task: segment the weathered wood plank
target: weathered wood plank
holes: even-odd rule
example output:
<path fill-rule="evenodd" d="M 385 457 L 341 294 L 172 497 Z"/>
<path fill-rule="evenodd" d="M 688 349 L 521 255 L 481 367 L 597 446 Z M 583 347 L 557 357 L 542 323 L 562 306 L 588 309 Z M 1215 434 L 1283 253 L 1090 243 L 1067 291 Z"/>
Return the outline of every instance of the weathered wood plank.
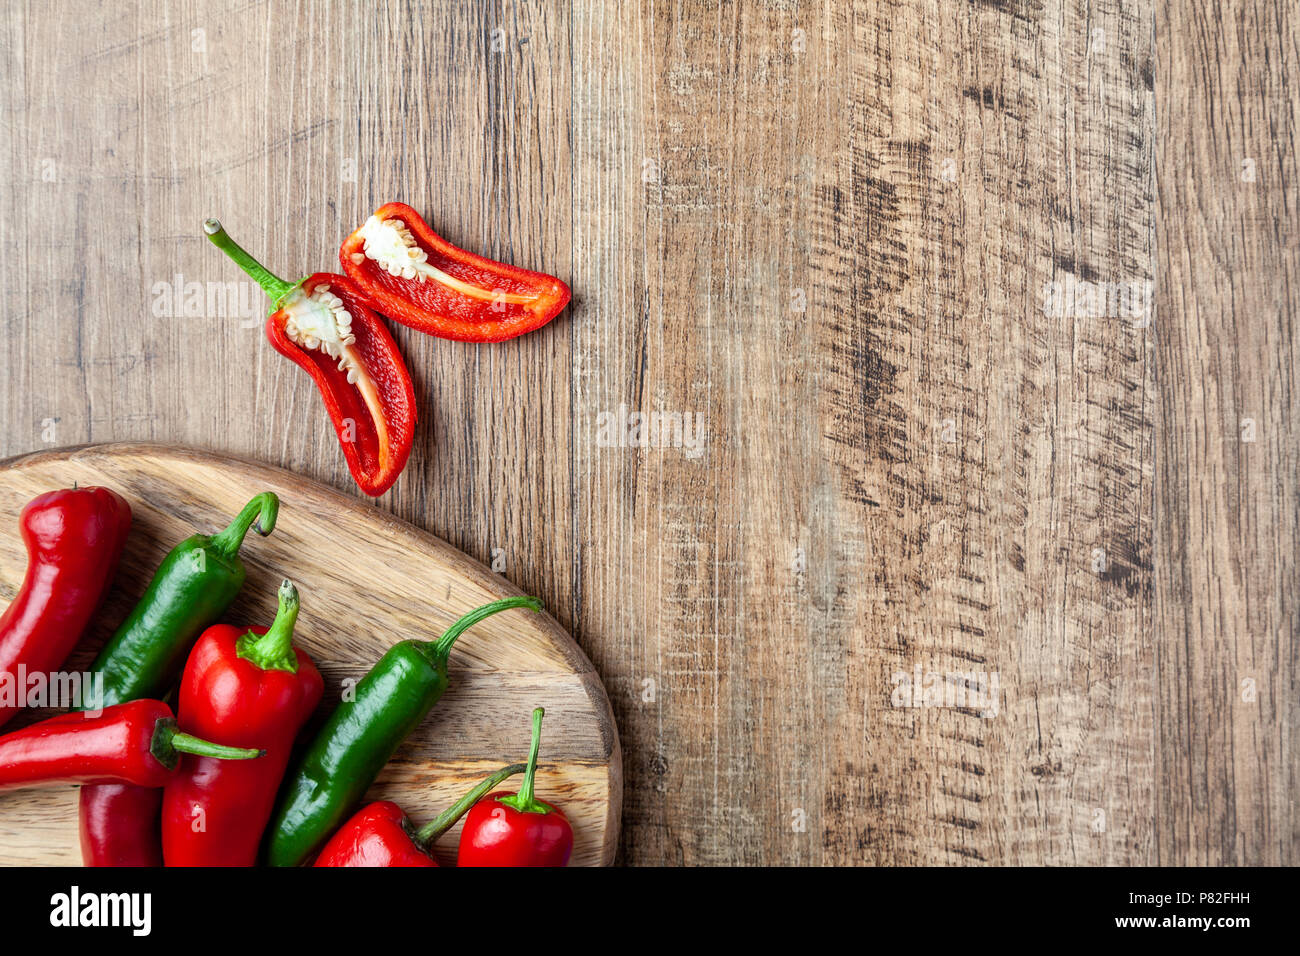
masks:
<path fill-rule="evenodd" d="M 1158 155 L 1160 276 L 1156 325 L 1159 417 L 1155 506 L 1156 606 L 1155 710 L 1160 745 L 1155 786 L 1159 862 L 1207 865 L 1295 865 L 1300 841 L 1295 795 L 1300 776 L 1300 694 L 1300 580 L 1295 559 L 1300 550 L 1300 345 L 1295 334 L 1300 285 L 1296 143 L 1300 112 L 1294 89 L 1300 42 L 1300 13 L 1293 4 L 1261 0 L 1227 10 L 1158 4 L 1157 30 L 1169 38 L 1156 82 L 1161 104 Z"/>

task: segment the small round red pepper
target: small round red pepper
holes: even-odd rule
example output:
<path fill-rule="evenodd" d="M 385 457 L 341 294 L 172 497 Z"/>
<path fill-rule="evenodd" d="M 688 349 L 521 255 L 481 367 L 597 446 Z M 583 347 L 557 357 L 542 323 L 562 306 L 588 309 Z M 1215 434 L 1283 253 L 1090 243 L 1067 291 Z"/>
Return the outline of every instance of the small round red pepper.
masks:
<path fill-rule="evenodd" d="M 540 732 L 544 709 L 539 707 L 533 711 L 533 734 L 526 774 L 519 792 L 494 794 L 474 806 L 467 818 L 460 838 L 457 866 L 520 867 L 562 867 L 567 865 L 573 846 L 573 833 L 571 825 L 562 810 L 534 797 L 534 781 L 540 744 Z"/>
<path fill-rule="evenodd" d="M 143 699 L 107 707 L 99 714 L 83 710 L 56 716 L 0 737 L 0 791 L 58 784 L 129 784 L 142 787 L 163 787 L 177 771 L 182 752 L 230 760 L 248 760 L 262 756 L 260 749 L 227 747 L 180 732 L 171 709 L 163 701 Z"/>
<path fill-rule="evenodd" d="M 234 763 L 202 757 L 189 758 L 164 790 L 162 820 L 163 857 L 167 866 L 252 866 L 297 732 L 319 703 L 323 690 L 322 676 L 306 653 L 292 645 L 293 631 L 299 611 L 299 595 L 293 584 L 285 579 L 280 588 L 278 613 L 270 628 L 241 629 L 227 624 L 207 628 L 191 652 L 182 679 L 178 709 L 183 730 L 232 746 L 261 746 L 266 756 L 254 763 Z"/>

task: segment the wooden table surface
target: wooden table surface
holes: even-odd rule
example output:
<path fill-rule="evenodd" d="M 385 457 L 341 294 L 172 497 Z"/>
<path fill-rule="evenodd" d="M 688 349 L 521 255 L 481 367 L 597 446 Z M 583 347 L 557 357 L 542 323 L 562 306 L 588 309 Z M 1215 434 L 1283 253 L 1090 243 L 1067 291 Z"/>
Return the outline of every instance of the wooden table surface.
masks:
<path fill-rule="evenodd" d="M 114 439 L 174 442 L 259 458 L 356 493 L 312 384 L 263 340 L 261 296 L 202 237 L 209 215 L 282 274 L 335 268 L 338 242 L 384 200 L 406 200 L 457 245 L 565 278 L 575 304 L 543 330 L 503 345 L 471 346 L 393 329 L 415 376 L 422 417 L 408 470 L 376 505 L 431 531 L 542 597 L 595 663 L 610 692 L 626 755 L 622 861 L 677 864 L 1296 864 L 1300 845 L 1297 669 L 1300 428 L 1296 155 L 1300 13 L 1285 0 L 1206 5 L 1039 0 L 675 3 L 12 2 L 0 18 L 1 306 L 0 454 Z M 691 416 L 665 443 L 639 448 L 627 420 L 635 413 Z M 961 673 L 989 699 L 960 707 Z"/>

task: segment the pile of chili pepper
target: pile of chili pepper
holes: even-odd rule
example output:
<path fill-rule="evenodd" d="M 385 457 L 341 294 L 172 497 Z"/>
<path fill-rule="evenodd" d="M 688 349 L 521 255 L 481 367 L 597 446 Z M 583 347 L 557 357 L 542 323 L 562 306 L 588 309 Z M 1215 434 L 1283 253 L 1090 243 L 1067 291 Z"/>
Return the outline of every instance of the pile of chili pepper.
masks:
<path fill-rule="evenodd" d="M 491 615 L 516 607 L 541 612 L 541 603 L 533 597 L 513 597 L 489 603 L 465 614 L 435 641 L 403 640 L 389 649 L 356 686 L 349 699 L 342 700 L 304 752 L 286 783 L 269 830 L 265 850 L 266 863 L 273 866 L 295 866 L 308 862 L 334 830 L 347 819 L 396 750 L 436 704 L 448 686 L 447 666 L 452 646 L 465 630 Z"/>
<path fill-rule="evenodd" d="M 83 861 L 90 866 L 252 866 L 260 859 L 273 866 L 436 866 L 429 846 L 467 814 L 457 864 L 464 866 L 564 866 L 572 849 L 572 828 L 562 811 L 534 796 L 543 710 L 535 710 L 528 763 L 509 765 L 489 777 L 418 831 L 394 803 L 380 801 L 354 813 L 381 769 L 447 690 L 450 649 L 465 631 L 489 616 L 514 608 L 542 611 L 535 597 L 510 597 L 470 610 L 434 641 L 404 640 L 391 647 L 326 719 L 286 776 L 295 740 L 323 697 L 324 681 L 310 657 L 293 643 L 300 604 L 298 589 L 287 579 L 280 586 L 278 613 L 269 627 L 238 627 L 218 622 L 242 587 L 247 573 L 239 552 L 249 529 L 270 535 L 276 524 L 280 501 L 268 491 L 253 497 L 222 532 L 192 535 L 167 553 L 143 595 L 100 652 L 90 669 L 102 682 L 102 695 L 79 701 L 76 709 L 0 736 L 0 790 L 79 783 Z M 51 492 L 32 501 L 19 518 L 30 559 L 24 584 L 0 621 L 0 681 L 61 667 L 108 591 L 130 525 L 130 506 L 107 488 Z M 518 794 L 489 792 L 517 772 L 525 775 Z M 161 699 L 180 680 L 176 713 Z M 0 724 L 18 710 L 18 702 L 0 708 Z"/>
<path fill-rule="evenodd" d="M 380 314 L 417 331 L 444 338 L 475 343 L 500 342 L 539 328 L 555 317 L 571 299 L 569 287 L 556 277 L 484 258 L 455 246 L 437 234 L 414 209 L 400 202 L 385 203 L 343 242 L 338 257 L 346 275 L 320 272 L 293 283 L 276 277 L 228 236 L 217 219 L 206 220 L 203 227 L 210 240 L 261 286 L 274 305 L 265 330 L 273 347 L 307 372 L 320 393 L 353 478 L 366 494 L 377 497 L 391 488 L 409 460 L 417 415 L 412 377 Z"/>
<path fill-rule="evenodd" d="M 438 865 L 430 851 L 431 845 L 468 813 L 459 842 L 457 865 L 480 867 L 565 867 L 573 847 L 573 830 L 566 816 L 557 808 L 534 797 L 543 708 L 533 711 L 533 733 L 528 763 L 508 766 L 492 774 L 423 828 L 416 830 L 401 809 L 390 801 L 375 802 L 362 809 L 337 831 L 316 859 L 316 867 L 429 867 Z M 518 793 L 494 793 L 484 799 L 496 785 L 520 771 L 526 775 Z"/>
<path fill-rule="evenodd" d="M 185 656 L 201 632 L 224 613 L 241 589 L 247 573 L 239 552 L 250 528 L 265 537 L 273 532 L 280 507 L 278 497 L 268 492 L 254 496 L 223 530 L 213 535 L 193 534 L 177 545 L 164 558 L 137 604 L 103 647 L 90 669 L 102 679 L 101 706 L 166 694 L 174 685 Z M 85 865 L 158 866 L 164 862 L 158 830 L 161 794 L 157 789 L 108 784 L 81 788 L 79 809 L 82 856 Z"/>

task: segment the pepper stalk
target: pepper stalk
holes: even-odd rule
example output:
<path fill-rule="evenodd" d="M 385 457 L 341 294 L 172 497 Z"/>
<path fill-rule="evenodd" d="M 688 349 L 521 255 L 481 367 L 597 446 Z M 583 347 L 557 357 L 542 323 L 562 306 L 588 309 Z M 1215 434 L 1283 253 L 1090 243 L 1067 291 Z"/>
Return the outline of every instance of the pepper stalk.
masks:
<path fill-rule="evenodd" d="M 174 770 L 178 765 L 181 753 L 230 760 L 243 760 L 260 758 L 266 754 L 265 750 L 233 747 L 219 744 L 196 737 L 179 730 L 177 722 L 173 717 L 157 721 L 150 746 L 150 753 L 165 769 Z"/>
<path fill-rule="evenodd" d="M 354 320 L 339 297 L 331 292 L 327 284 L 319 283 L 308 293 L 304 285 L 308 278 L 289 282 L 275 275 L 230 237 L 216 218 L 204 220 L 203 228 L 210 241 L 215 245 L 260 286 L 273 303 L 273 313 L 284 313 L 284 334 L 296 345 L 305 350 L 318 350 L 338 362 L 338 370 L 346 373 L 347 381 L 357 388 L 373 420 L 381 460 L 386 460 L 391 452 L 387 421 L 378 388 L 356 347 L 356 337 L 352 330 Z"/>
<path fill-rule="evenodd" d="M 275 493 L 263 492 L 254 496 L 235 517 L 226 528 L 210 537 L 208 547 L 227 558 L 232 558 L 239 550 L 250 527 L 261 536 L 267 536 L 272 533 L 276 523 L 279 501 Z"/>
<path fill-rule="evenodd" d="M 532 739 L 525 777 L 518 793 L 498 798 L 498 802 L 511 807 L 521 813 L 549 814 L 554 808 L 534 796 L 535 777 L 540 747 L 541 726 L 545 708 L 537 707 L 532 714 Z"/>
<path fill-rule="evenodd" d="M 468 629 L 486 618 L 502 611 L 514 608 L 526 608 L 540 613 L 543 608 L 542 602 L 537 598 L 529 596 L 520 596 L 497 600 L 481 606 L 467 613 L 455 622 L 435 641 L 417 643 L 422 653 L 436 666 L 445 668 L 453 643 Z"/>
<path fill-rule="evenodd" d="M 297 674 L 298 668 L 298 658 L 293 646 L 293 633 L 300 607 L 299 592 L 289 579 L 283 579 L 278 594 L 278 608 L 276 616 L 271 626 L 264 635 L 259 635 L 251 630 L 240 636 L 236 643 L 237 656 L 248 660 L 263 670 L 279 670 Z"/>
<path fill-rule="evenodd" d="M 511 776 L 526 771 L 527 764 L 512 764 L 495 772 L 473 788 L 458 801 L 438 815 L 435 819 L 418 830 L 414 835 L 415 842 L 423 849 L 430 851 L 433 844 L 450 829 L 481 799 L 499 784 Z"/>

